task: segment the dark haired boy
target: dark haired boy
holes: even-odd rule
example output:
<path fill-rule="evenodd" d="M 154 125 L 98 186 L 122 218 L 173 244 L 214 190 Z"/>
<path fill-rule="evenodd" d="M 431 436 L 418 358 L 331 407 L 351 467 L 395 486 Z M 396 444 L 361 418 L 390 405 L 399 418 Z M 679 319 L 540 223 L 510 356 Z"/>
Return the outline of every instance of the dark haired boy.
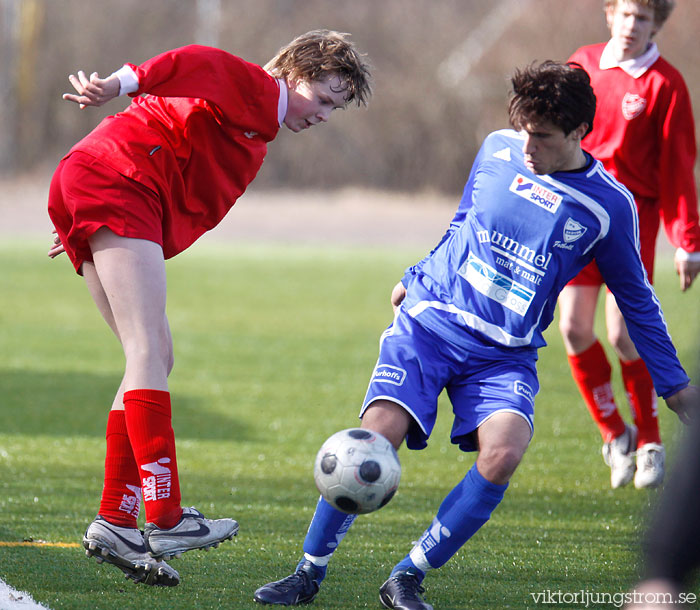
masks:
<path fill-rule="evenodd" d="M 516 129 L 493 132 L 485 140 L 472 167 L 457 213 L 441 241 L 427 257 L 410 268 L 393 290 L 394 321 L 381 337 L 380 353 L 361 412 L 362 426 L 385 435 L 397 449 L 405 439 L 408 449 L 424 449 L 436 421 L 438 396 L 446 388 L 455 416 L 450 440 L 464 451 L 478 451 L 476 463 L 445 497 L 428 527 L 379 589 L 383 606 L 403 610 L 432 610 L 422 597 L 422 581 L 428 571 L 443 566 L 489 518 L 502 499 L 510 479 L 526 451 L 533 432 L 534 399 L 539 387 L 536 368 L 537 350 L 545 345 L 543 332 L 551 322 L 560 290 L 585 264 L 595 259 L 628 320 L 630 331 L 669 407 L 687 420 L 686 401 L 696 394 L 677 358 L 654 293 L 646 279 L 637 248 L 637 218 L 632 195 L 580 146 L 594 119 L 596 100 L 586 72 L 574 65 L 547 62 L 518 71 L 512 78 L 513 92 L 509 110 L 511 125 Z M 318 593 L 328 562 L 355 517 L 339 512 L 320 498 L 303 544 L 303 555 L 294 574 L 256 590 L 255 600 L 265 604 L 294 605 L 310 602 Z M 400 372 L 400 381 L 382 374 L 386 369 Z"/>

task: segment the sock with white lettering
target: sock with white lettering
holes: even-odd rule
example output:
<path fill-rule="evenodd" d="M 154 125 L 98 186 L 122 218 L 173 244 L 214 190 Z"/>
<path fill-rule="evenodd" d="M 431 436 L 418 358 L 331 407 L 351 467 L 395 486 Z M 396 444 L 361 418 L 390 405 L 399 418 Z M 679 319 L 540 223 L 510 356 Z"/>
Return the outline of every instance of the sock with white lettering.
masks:
<path fill-rule="evenodd" d="M 312 562 L 321 575 L 320 582 L 325 576 L 328 563 L 332 555 L 348 531 L 357 515 L 344 513 L 336 509 L 321 497 L 318 502 L 303 544 L 304 558 Z"/>
<path fill-rule="evenodd" d="M 138 469 L 129 440 L 125 420 L 125 412 L 121 410 L 111 410 L 108 416 L 106 434 L 106 449 L 104 483 L 100 505 L 99 514 L 109 522 L 115 525 L 123 527 L 136 528 L 139 514 L 141 495 L 141 482 Z"/>
<path fill-rule="evenodd" d="M 173 527 L 179 520 L 182 514 L 174 435 L 171 423 L 171 413 L 170 394 L 165 391 L 146 389 L 130 390 L 124 393 L 125 416 L 129 439 L 140 474 L 143 499 L 147 522 L 153 523 L 160 528 L 167 529 Z"/>
<path fill-rule="evenodd" d="M 468 472 L 464 478 L 445 498 L 439 508 L 436 517 L 407 556 L 392 569 L 392 574 L 401 571 L 408 571 L 416 575 L 420 582 L 428 570 L 441 567 L 488 521 L 493 511 L 501 501 L 508 486 L 494 484 L 487 480 L 479 473 L 475 464 Z"/>
<path fill-rule="evenodd" d="M 611 385 L 611 378 L 612 370 L 607 358 L 603 347 L 597 339 L 592 346 L 579 354 L 569 355 L 568 359 L 573 377 L 576 382 L 587 407 L 598 427 L 604 442 L 607 443 L 623 434 L 626 429 L 625 424 L 618 411 Z"/>
<path fill-rule="evenodd" d="M 656 443 L 661 444 L 659 429 L 656 394 L 651 377 L 642 358 L 628 362 L 620 360 L 622 377 L 623 382 L 631 409 L 634 421 L 638 429 L 637 448 L 649 443 Z"/>

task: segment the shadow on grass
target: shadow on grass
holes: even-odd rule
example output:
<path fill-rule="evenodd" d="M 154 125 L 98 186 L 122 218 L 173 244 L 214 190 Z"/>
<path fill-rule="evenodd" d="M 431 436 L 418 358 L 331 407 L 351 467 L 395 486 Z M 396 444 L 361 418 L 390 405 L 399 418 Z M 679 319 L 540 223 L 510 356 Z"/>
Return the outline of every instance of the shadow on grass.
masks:
<path fill-rule="evenodd" d="M 118 376 L 79 373 L 75 372 L 55 373 L 26 370 L 0 370 L 0 430 L 5 434 L 104 437 L 108 412 L 120 380 Z M 240 420 L 232 409 L 230 416 L 207 408 L 206 400 L 200 397 L 176 392 L 172 394 L 173 410 L 173 426 L 177 440 L 191 439 L 204 440 L 249 440 L 254 433 L 248 425 Z"/>

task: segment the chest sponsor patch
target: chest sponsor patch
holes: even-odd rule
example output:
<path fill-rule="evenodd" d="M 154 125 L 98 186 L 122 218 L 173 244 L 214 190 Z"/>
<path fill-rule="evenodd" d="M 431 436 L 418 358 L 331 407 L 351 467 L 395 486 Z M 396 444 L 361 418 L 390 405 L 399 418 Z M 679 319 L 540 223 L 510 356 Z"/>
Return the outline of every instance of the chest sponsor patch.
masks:
<path fill-rule="evenodd" d="M 479 292 L 489 298 L 521 316 L 525 315 L 535 296 L 535 292 L 524 285 L 499 272 L 489 265 L 476 257 L 470 252 L 466 262 L 457 272 L 463 277 Z"/>
<path fill-rule="evenodd" d="M 647 100 L 636 93 L 626 92 L 622 100 L 621 106 L 623 117 L 628 121 L 633 119 L 640 115 L 645 109 L 647 104 Z"/>
<path fill-rule="evenodd" d="M 518 173 L 509 187 L 510 191 L 521 197 L 553 214 L 557 211 L 563 199 L 562 196 L 527 177 Z"/>

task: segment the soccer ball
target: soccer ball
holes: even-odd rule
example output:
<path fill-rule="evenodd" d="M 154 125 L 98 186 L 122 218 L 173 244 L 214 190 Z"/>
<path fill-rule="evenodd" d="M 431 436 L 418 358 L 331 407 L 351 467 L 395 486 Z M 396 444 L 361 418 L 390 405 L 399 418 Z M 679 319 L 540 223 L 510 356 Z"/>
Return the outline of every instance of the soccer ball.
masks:
<path fill-rule="evenodd" d="M 398 487 L 401 474 L 401 466 L 395 449 L 385 437 L 375 432 L 359 428 L 351 428 L 335 433 L 326 440 L 317 454 L 314 467 L 314 479 L 317 487 L 323 497 L 333 506 L 344 513 L 353 514 L 360 514 L 372 512 L 386 505 L 394 495 Z"/>

